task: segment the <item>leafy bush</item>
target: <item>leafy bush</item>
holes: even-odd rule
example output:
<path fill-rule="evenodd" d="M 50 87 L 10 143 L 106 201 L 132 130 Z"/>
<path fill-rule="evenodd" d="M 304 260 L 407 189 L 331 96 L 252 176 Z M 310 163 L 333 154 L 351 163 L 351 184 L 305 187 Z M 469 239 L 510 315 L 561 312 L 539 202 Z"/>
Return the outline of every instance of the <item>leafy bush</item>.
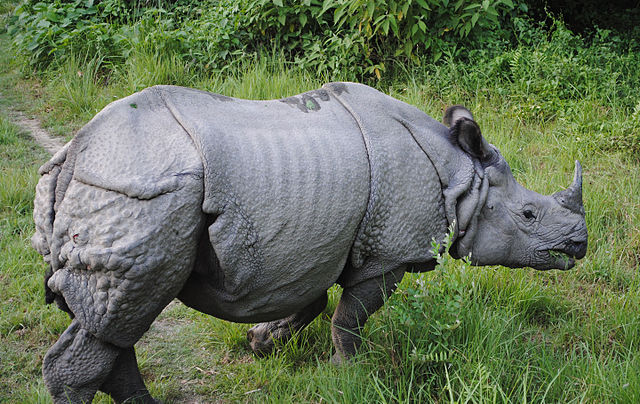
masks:
<path fill-rule="evenodd" d="M 400 61 L 412 60 L 418 62 L 420 56 L 436 61 L 456 43 L 468 37 L 475 30 L 487 30 L 499 28 L 501 19 L 516 8 L 511 0 L 410 0 L 406 1 L 390 0 L 307 0 L 300 2 L 289 0 L 251 0 L 249 4 L 250 20 L 254 36 L 262 35 L 273 43 L 295 53 L 297 62 L 320 71 L 328 68 L 330 73 L 346 69 L 357 76 L 374 73 L 379 79 L 385 68 L 384 60 L 400 57 Z"/>
<path fill-rule="evenodd" d="M 403 54 L 411 58 L 416 52 L 423 53 L 433 49 L 433 60 L 437 60 L 442 54 L 442 48 L 454 41 L 466 38 L 474 28 L 491 29 L 499 27 L 499 18 L 515 8 L 512 0 L 491 0 L 475 1 L 459 0 L 455 1 L 445 0 L 424 0 L 408 1 L 386 0 L 352 1 L 336 0 L 325 3 L 325 10 L 328 4 L 335 4 L 334 18 L 339 26 L 347 25 L 351 29 L 359 28 L 369 40 L 375 39 L 379 42 L 384 42 L 384 38 L 392 37 L 388 44 L 396 48 L 394 52 L 396 56 Z"/>
<path fill-rule="evenodd" d="M 252 38 L 245 28 L 248 23 L 246 16 L 247 11 L 242 1 L 222 0 L 215 3 L 204 3 L 200 7 L 192 8 L 189 16 L 181 15 L 181 10 L 168 11 L 161 9 L 147 9 L 141 19 L 134 27 L 138 34 L 134 39 L 136 47 L 148 48 L 160 54 L 176 54 L 193 65 L 204 70 L 225 70 L 232 59 L 236 59 L 240 56 L 244 55 L 251 42 Z"/>
<path fill-rule="evenodd" d="M 234 57 L 276 47 L 289 53 L 291 60 L 307 69 L 331 76 L 345 75 L 350 79 L 356 79 L 364 75 L 381 77 L 387 61 L 396 59 L 402 63 L 422 57 L 436 61 L 452 47 L 459 50 L 458 42 L 471 38 L 474 32 L 487 32 L 500 28 L 500 21 L 516 8 L 511 0 L 368 0 L 305 0 L 301 2 L 290 0 L 224 0 L 199 3 L 188 0 L 147 2 L 118 0 L 55 0 L 51 2 L 27 1 L 18 7 L 9 25 L 17 46 L 28 56 L 31 67 L 44 70 L 54 59 L 64 59 L 70 53 L 98 54 L 107 63 L 117 64 L 127 58 L 132 49 L 151 46 L 159 53 L 172 52 L 202 68 L 223 70 Z"/>
<path fill-rule="evenodd" d="M 490 91 L 486 98 L 509 95 L 511 110 L 521 120 L 531 122 L 564 121 L 561 133 L 601 149 L 621 150 L 637 156 L 640 149 L 637 118 L 638 101 L 637 90 L 640 86 L 639 46 L 634 37 L 596 28 L 588 39 L 573 33 L 560 21 L 549 18 L 539 22 L 520 16 L 527 8 L 526 3 L 506 0 L 211 0 L 199 3 L 189 0 L 130 1 L 126 0 L 58 0 L 43 2 L 29 0 L 18 6 L 8 25 L 15 44 L 36 71 L 55 70 L 52 62 L 95 59 L 100 62 L 95 68 L 99 81 L 109 78 L 115 70 L 126 70 L 131 60 L 150 58 L 169 60 L 191 72 L 223 74 L 246 59 L 281 51 L 288 62 L 326 80 L 374 81 L 422 70 L 422 76 L 451 92 L 451 86 L 459 88 L 462 96 Z M 624 115 L 624 119 L 611 119 L 612 114 Z M 589 113 L 585 112 L 585 102 L 594 109 Z"/>
<path fill-rule="evenodd" d="M 174 2 L 148 7 L 122 0 L 105 0 L 98 2 L 91 0 L 80 0 L 70 1 L 56 0 L 52 2 L 24 2 L 15 11 L 9 23 L 9 30 L 14 38 L 14 44 L 27 58 L 31 67 L 44 71 L 55 60 L 63 60 L 73 54 L 99 56 L 106 66 L 120 64 L 135 50 L 152 50 L 159 54 L 174 54 L 203 68 L 222 68 L 229 55 L 241 53 L 250 41 L 241 21 L 246 10 L 242 8 L 242 2 L 227 0 L 208 2 L 196 6 L 191 2 Z"/>
<path fill-rule="evenodd" d="M 413 330 L 414 336 L 411 340 L 411 357 L 414 361 L 424 363 L 446 362 L 452 353 L 452 346 L 455 335 L 459 330 L 463 320 L 466 307 L 471 300 L 472 290 L 468 288 L 468 273 L 470 269 L 470 262 L 464 261 L 460 264 L 454 262 L 448 253 L 452 240 L 453 232 L 451 227 L 450 232 L 443 242 L 445 249 L 444 253 L 440 253 L 440 245 L 433 240 L 431 249 L 436 252 L 434 257 L 437 261 L 437 269 L 441 272 L 436 276 L 430 276 L 424 273 L 417 275 L 410 284 L 400 288 L 392 295 L 387 314 L 391 322 Z"/>
<path fill-rule="evenodd" d="M 14 35 L 14 42 L 27 56 L 31 66 L 42 69 L 46 68 L 54 58 L 67 56 L 70 52 L 79 52 L 103 55 L 107 61 L 121 57 L 124 37 L 118 32 L 117 27 L 109 24 L 101 13 L 110 2 L 105 2 L 100 7 L 95 5 L 93 0 L 78 0 L 71 2 L 64 2 L 60 0 L 56 0 L 52 2 L 24 2 L 15 10 L 15 14 L 9 23 L 9 32 Z"/>

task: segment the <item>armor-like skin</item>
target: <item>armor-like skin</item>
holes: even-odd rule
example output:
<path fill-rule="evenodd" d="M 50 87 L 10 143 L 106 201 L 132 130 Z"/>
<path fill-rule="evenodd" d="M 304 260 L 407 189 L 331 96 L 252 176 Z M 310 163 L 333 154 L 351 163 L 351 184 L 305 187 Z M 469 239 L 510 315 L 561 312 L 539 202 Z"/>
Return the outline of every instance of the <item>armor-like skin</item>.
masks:
<path fill-rule="evenodd" d="M 337 282 L 345 288 L 333 318 L 334 362 L 353 356 L 360 343 L 359 332 L 369 315 L 379 308 L 405 272 L 434 269 L 431 240 L 442 241 L 451 225 L 454 230 L 453 255 L 470 256 L 475 265 L 529 266 L 537 269 L 568 268 L 586 253 L 587 235 L 581 196 L 581 170 L 578 162 L 572 187 L 551 196 L 541 196 L 518 185 L 497 149 L 485 141 L 470 112 L 459 105 L 447 110 L 443 125 L 415 108 L 364 85 L 332 82 L 324 88 L 281 100 L 249 101 L 174 86 L 155 86 L 110 104 L 87 124 L 74 139 L 41 168 L 34 209 L 36 229 L 32 244 L 51 266 L 45 281 L 48 302 L 55 301 L 73 317 L 72 323 L 46 355 L 43 367 L 45 382 L 55 402 L 90 402 L 97 390 L 107 391 L 118 403 L 132 398 L 153 403 L 138 371 L 133 347 L 163 308 L 176 296 L 188 306 L 217 317 L 238 322 L 261 322 L 247 333 L 252 347 L 258 354 L 272 350 L 275 338 L 287 339 L 292 331 L 304 327 L 326 307 L 327 289 Z"/>

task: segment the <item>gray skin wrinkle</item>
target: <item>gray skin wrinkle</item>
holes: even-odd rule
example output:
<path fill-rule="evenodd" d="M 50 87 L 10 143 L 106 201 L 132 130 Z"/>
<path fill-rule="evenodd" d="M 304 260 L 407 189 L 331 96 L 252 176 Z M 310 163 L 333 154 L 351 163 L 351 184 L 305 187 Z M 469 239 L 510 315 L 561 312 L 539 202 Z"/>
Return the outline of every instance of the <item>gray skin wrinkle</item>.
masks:
<path fill-rule="evenodd" d="M 379 309 L 406 272 L 425 271 L 435 268 L 431 241 L 441 242 L 453 224 L 455 241 L 450 252 L 456 257 L 471 256 L 472 264 L 568 269 L 586 253 L 587 235 L 581 196 L 581 170 L 577 161 L 573 185 L 551 196 L 542 196 L 517 184 L 500 152 L 485 140 L 471 113 L 459 105 L 445 111 L 445 126 L 415 108 L 361 84 L 332 82 L 321 89 L 280 100 L 262 101 L 242 100 L 175 86 L 155 86 L 110 104 L 81 129 L 77 136 L 41 168 L 34 204 L 35 233 L 31 243 L 50 265 L 45 281 L 47 302 L 55 301 L 74 321 L 45 355 L 43 370 L 44 381 L 55 402 L 90 402 L 98 389 L 117 401 L 155 402 L 143 384 L 133 347 L 164 307 L 176 296 L 188 306 L 223 319 L 241 322 L 259 322 L 247 334 L 250 346 L 258 355 L 273 351 L 275 338 L 283 341 L 313 320 L 327 305 L 327 289 L 337 282 L 345 289 L 332 318 L 333 362 L 340 363 L 353 357 L 361 343 L 360 332 L 370 314 Z"/>

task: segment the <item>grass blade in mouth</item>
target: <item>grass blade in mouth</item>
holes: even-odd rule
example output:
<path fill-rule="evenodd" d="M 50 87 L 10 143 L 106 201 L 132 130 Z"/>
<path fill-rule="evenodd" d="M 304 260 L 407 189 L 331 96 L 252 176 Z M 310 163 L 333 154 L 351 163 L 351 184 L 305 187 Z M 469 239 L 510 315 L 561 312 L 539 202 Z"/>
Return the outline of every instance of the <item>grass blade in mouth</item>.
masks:
<path fill-rule="evenodd" d="M 556 250 L 548 250 L 549 254 L 554 260 L 559 261 L 563 261 L 564 263 L 564 270 L 569 269 L 571 261 L 571 257 L 567 254 L 563 252 Z"/>

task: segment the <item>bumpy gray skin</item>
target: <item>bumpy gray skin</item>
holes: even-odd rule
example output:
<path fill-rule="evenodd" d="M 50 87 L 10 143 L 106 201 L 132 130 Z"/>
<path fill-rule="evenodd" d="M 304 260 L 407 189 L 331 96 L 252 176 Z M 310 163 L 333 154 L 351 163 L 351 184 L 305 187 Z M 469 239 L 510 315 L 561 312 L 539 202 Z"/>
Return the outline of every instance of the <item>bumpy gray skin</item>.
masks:
<path fill-rule="evenodd" d="M 46 355 L 43 366 L 44 380 L 55 402 L 90 402 L 98 389 L 108 393 L 117 401 L 153 402 L 139 374 L 133 346 L 168 302 L 177 297 L 189 306 L 217 317 L 238 322 L 261 322 L 247 333 L 252 349 L 261 354 L 272 351 L 275 339 L 285 340 L 312 321 L 326 306 L 328 288 L 337 282 L 345 289 L 333 317 L 332 336 L 336 350 L 333 360 L 336 364 L 354 355 L 360 343 L 360 331 L 370 314 L 380 308 L 404 273 L 434 269 L 430 241 L 443 239 L 450 225 L 455 226 L 453 255 L 470 256 L 475 265 L 499 264 L 540 269 L 568 269 L 585 254 L 587 243 L 579 163 L 571 188 L 550 196 L 541 196 L 518 185 L 497 149 L 485 141 L 470 112 L 459 106 L 449 108 L 442 125 L 415 108 L 368 87 L 352 83 L 331 83 L 318 90 L 281 100 L 247 101 L 180 87 L 156 86 L 110 104 L 85 126 L 69 144 L 41 168 L 34 209 L 36 229 L 32 244 L 51 266 L 45 281 L 47 299 L 69 312 L 74 321 Z"/>

